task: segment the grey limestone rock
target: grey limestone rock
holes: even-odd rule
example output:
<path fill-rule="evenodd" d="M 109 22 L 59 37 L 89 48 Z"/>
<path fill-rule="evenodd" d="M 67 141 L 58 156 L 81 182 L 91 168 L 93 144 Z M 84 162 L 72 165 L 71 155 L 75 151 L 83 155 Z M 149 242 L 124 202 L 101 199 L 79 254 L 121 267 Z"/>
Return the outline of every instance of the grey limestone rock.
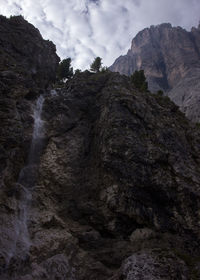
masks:
<path fill-rule="evenodd" d="M 182 280 L 187 280 L 191 279 L 189 275 L 187 267 L 183 260 L 177 258 L 173 253 L 156 250 L 150 251 L 137 253 L 131 256 L 125 260 L 118 275 L 112 278 L 112 280 L 124 279 L 125 280 L 141 280 L 139 279 L 146 280 L 175 280 L 173 279 Z"/>
<path fill-rule="evenodd" d="M 199 122 L 199 105 L 200 87 L 199 83 L 200 73 L 200 32 L 199 28 L 194 28 L 189 32 L 180 27 L 173 27 L 169 24 L 160 24 L 160 25 L 147 28 L 138 33 L 132 41 L 131 47 L 127 54 L 116 59 L 116 60 L 110 68 L 111 71 L 120 72 L 121 74 L 130 75 L 136 70 L 143 69 L 147 78 L 150 91 L 155 92 L 161 89 L 175 102 L 186 115 L 190 119 L 195 122 Z"/>

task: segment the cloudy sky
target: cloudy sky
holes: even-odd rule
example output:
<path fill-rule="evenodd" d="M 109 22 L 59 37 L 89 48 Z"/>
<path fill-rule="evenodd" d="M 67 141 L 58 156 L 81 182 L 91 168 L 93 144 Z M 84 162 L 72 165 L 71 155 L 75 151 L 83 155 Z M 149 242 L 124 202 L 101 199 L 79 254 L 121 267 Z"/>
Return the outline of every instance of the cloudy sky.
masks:
<path fill-rule="evenodd" d="M 130 47 L 132 38 L 141 30 L 147 27 L 165 22 L 169 22 L 176 26 L 181 26 L 189 30 L 193 26 L 197 26 L 200 19 L 200 0 L 0 0 L 0 13 L 7 16 L 22 14 L 25 18 L 39 29 L 44 38 L 52 40 L 56 45 L 58 54 L 62 59 L 68 57 L 72 58 L 74 68 L 87 69 L 96 56 L 102 57 L 104 65 L 110 66 L 119 55 L 125 54 Z"/>

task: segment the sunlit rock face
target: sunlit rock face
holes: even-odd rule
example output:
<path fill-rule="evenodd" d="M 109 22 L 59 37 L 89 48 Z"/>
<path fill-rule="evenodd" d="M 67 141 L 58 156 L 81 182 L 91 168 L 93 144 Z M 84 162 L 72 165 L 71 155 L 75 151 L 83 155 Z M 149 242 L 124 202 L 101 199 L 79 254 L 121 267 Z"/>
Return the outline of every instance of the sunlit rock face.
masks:
<path fill-rule="evenodd" d="M 200 75 L 200 28 L 192 28 L 191 32 L 188 32 L 180 27 L 172 27 L 171 24 L 162 24 L 157 26 L 152 26 L 138 33 L 136 37 L 132 41 L 131 47 L 127 54 L 127 55 L 119 57 L 110 68 L 112 71 L 119 72 L 126 75 L 131 75 L 135 70 L 144 69 L 146 75 L 148 79 L 150 90 L 154 92 L 160 89 L 165 91 L 168 96 L 176 103 L 189 119 L 196 121 L 200 120 L 199 100 L 200 92 L 200 85 L 199 81 Z"/>
<path fill-rule="evenodd" d="M 21 80 L 17 83 L 18 72 L 13 70 L 7 84 L 9 91 L 1 91 L 1 109 L 1 128 L 4 133 L 0 134 L 1 156 L 0 161 L 1 173 L 0 208 L 0 279 L 11 280 L 67 280 L 125 280 L 138 279 L 188 280 L 200 278 L 199 260 L 200 256 L 200 232 L 199 228 L 200 190 L 200 128 L 190 123 L 169 98 L 154 94 L 139 92 L 131 83 L 129 78 L 116 73 L 106 72 L 94 74 L 87 71 L 77 74 L 60 89 L 51 89 L 51 78 L 49 82 L 49 90 L 39 87 L 33 79 L 31 89 L 25 86 L 26 77 L 25 72 L 21 72 Z"/>

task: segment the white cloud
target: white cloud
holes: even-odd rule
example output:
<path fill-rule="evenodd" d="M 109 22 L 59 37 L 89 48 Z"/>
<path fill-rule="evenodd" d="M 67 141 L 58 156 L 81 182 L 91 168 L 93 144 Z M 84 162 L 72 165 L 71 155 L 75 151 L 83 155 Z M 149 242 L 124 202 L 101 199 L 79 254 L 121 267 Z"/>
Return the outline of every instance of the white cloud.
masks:
<path fill-rule="evenodd" d="M 120 54 L 125 54 L 130 47 L 132 38 L 136 35 L 137 32 L 146 27 L 164 22 L 170 22 L 174 25 L 179 25 L 188 29 L 198 24 L 199 18 L 200 4 L 200 0 L 116 0 L 33 0 L 0 0 L 0 13 L 7 16 L 22 14 L 25 18 L 39 29 L 45 39 L 50 39 L 56 44 L 58 55 L 62 58 L 71 56 L 75 68 L 80 68 L 84 69 L 89 67 L 95 56 L 99 56 L 103 58 L 104 65 L 110 65 Z"/>

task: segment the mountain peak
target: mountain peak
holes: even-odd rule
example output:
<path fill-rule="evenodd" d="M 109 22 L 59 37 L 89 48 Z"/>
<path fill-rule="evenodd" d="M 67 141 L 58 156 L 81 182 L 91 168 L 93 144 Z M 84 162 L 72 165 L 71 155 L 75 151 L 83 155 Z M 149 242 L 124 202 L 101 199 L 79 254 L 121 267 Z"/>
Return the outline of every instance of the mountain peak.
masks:
<path fill-rule="evenodd" d="M 162 28 L 172 28 L 172 27 L 171 23 L 162 23 L 158 25 L 151 25 L 150 28 L 151 29 L 157 28 L 155 29 Z"/>
<path fill-rule="evenodd" d="M 133 38 L 130 50 L 126 55 L 117 59 L 111 67 L 110 66 L 111 71 L 116 71 L 126 75 L 131 75 L 136 70 L 143 69 L 148 81 L 150 90 L 154 92 L 160 89 L 168 93 L 172 99 L 191 120 L 200 121 L 200 113 L 198 109 L 199 105 L 197 101 L 198 97 L 198 90 L 197 84 L 200 79 L 200 25 L 189 32 L 180 27 L 174 27 L 169 23 L 163 23 L 163 24 L 152 26 L 141 31 Z M 188 94 L 196 95 L 196 98 L 189 98 Z M 176 92 L 173 90 L 177 88 Z"/>

